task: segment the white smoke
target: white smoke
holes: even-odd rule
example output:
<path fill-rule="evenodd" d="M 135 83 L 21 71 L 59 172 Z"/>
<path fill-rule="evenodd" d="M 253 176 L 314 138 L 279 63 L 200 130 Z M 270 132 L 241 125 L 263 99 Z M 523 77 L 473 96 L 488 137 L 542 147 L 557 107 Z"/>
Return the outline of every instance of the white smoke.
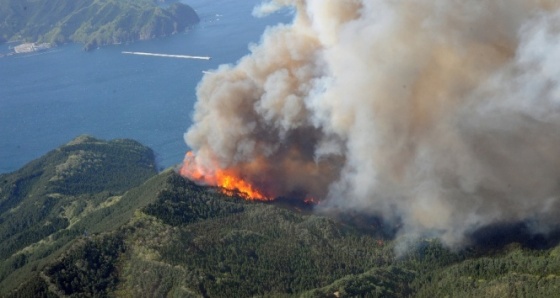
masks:
<path fill-rule="evenodd" d="M 274 196 L 305 192 L 323 200 L 322 207 L 367 211 L 402 224 L 401 232 L 408 235 L 436 234 L 448 245 L 462 245 L 467 234 L 480 227 L 495 223 L 531 220 L 542 230 L 558 225 L 560 217 L 560 2 L 544 0 L 480 1 L 476 0 L 284 0 L 263 3 L 255 14 L 266 14 L 284 5 L 295 6 L 296 13 L 292 24 L 267 29 L 258 45 L 235 66 L 222 66 L 216 72 L 206 75 L 199 86 L 193 125 L 184 137 L 196 155 L 196 162 L 200 167 L 237 169 L 237 173 Z"/>

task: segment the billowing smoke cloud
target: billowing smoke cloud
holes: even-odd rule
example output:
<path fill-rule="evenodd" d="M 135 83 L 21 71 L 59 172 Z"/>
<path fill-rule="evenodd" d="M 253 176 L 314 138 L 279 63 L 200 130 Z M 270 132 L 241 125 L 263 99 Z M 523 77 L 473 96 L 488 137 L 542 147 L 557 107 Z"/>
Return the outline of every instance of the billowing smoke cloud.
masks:
<path fill-rule="evenodd" d="M 222 66 L 216 72 L 206 75 L 199 86 L 193 125 L 185 135 L 186 142 L 196 154 L 196 164 L 207 169 L 230 169 L 271 195 L 309 194 L 323 200 L 321 208 L 358 210 L 382 215 L 387 220 L 401 223 L 401 233 L 409 235 L 436 235 L 449 245 L 462 245 L 467 234 L 480 227 L 499 222 L 531 221 L 541 233 L 560 222 L 560 8 L 559 1 L 533 0 L 487 1 L 469 0 L 281 0 L 263 4 L 256 12 L 264 14 L 284 5 L 295 6 L 294 23 L 268 28 L 258 45 L 234 66 Z"/>

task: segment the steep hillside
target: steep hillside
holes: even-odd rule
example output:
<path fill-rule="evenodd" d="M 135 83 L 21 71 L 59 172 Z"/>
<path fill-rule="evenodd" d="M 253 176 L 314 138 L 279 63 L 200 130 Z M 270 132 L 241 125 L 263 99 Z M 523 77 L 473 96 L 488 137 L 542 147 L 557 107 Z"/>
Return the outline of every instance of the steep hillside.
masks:
<path fill-rule="evenodd" d="M 82 136 L 30 163 L 14 173 L 0 175 L 0 291 L 12 284 L 12 279 L 18 274 L 12 274 L 25 266 L 27 270 L 73 239 L 89 231 L 104 222 L 99 221 L 109 207 L 118 205 L 125 191 L 142 183 L 156 173 L 156 167 L 152 150 L 134 141 L 128 140 L 115 140 L 108 142 L 86 136 Z M 102 231 L 107 231 L 111 227 L 104 227 Z"/>
<path fill-rule="evenodd" d="M 60 0 L 0 0 L 0 31 L 0 41 L 19 40 L 57 43 L 74 42 L 83 43 L 86 50 L 92 49 L 103 45 L 119 43 L 170 35 L 184 30 L 189 26 L 198 22 L 199 18 L 192 8 L 184 4 L 174 3 L 164 8 L 160 7 L 153 0 L 76 0 L 72 1 Z"/>
<path fill-rule="evenodd" d="M 269 204 L 248 202 L 236 197 L 230 197 L 213 188 L 198 186 L 169 170 L 146 183 L 140 188 L 159 189 L 147 205 L 137 210 L 129 222 L 117 230 L 97 235 L 83 236 L 54 262 L 35 273 L 37 278 L 19 288 L 18 294 L 38 295 L 42 293 L 101 295 L 113 292 L 119 296 L 148 297 L 171 295 L 178 296 L 242 297 L 275 293 L 294 294 L 327 285 L 350 274 L 359 274 L 373 267 L 390 263 L 391 248 L 380 241 L 374 228 L 367 234 L 351 226 L 328 218 L 295 211 Z M 123 199 L 145 195 L 147 191 L 130 191 Z M 408 289 L 405 284 L 390 290 L 402 294 L 407 293 Z M 104 247 L 114 247 L 110 251 Z"/>
<path fill-rule="evenodd" d="M 80 213 L 71 213 L 69 207 L 59 208 L 58 217 L 67 220 L 52 235 L 15 252 L 2 262 L 3 274 L 0 290 L 0 296 L 17 297 L 87 296 L 146 297 L 246 297 L 252 296 L 361 297 L 554 297 L 560 289 L 560 250 L 558 233 L 554 232 L 545 237 L 528 234 L 523 224 L 488 228 L 475 233 L 472 246 L 460 251 L 451 251 L 432 238 L 408 243 L 408 250 L 395 249 L 407 242 L 396 236 L 381 221 L 356 214 L 321 215 L 311 211 L 309 206 L 291 204 L 288 199 L 273 203 L 252 202 L 224 194 L 220 189 L 197 185 L 169 170 L 151 178 L 121 195 L 91 196 L 99 204 L 91 203 Z M 47 159 L 61 169 L 71 154 L 58 160 L 54 156 L 75 146 L 84 147 L 83 141 L 78 140 L 53 152 L 25 168 L 43 168 Z M 15 199 L 23 202 L 38 189 L 49 188 L 50 182 L 43 184 L 46 172 L 20 185 L 28 193 Z M 126 170 L 130 173 L 152 168 L 129 152 L 121 152 L 121 157 L 140 168 Z M 75 190 L 68 194 L 62 194 L 67 202 L 81 202 L 80 192 Z M 72 175 L 59 176 L 71 185 Z M 92 145 L 100 141 L 89 139 L 85 143 Z M 56 213 L 52 213 L 49 222 L 55 222 Z M 17 204 L 9 208 L 17 213 Z M 53 225 L 42 220 L 42 226 Z M 394 251 L 406 251 L 399 256 Z M 88 186 L 88 191 L 99 190 Z"/>

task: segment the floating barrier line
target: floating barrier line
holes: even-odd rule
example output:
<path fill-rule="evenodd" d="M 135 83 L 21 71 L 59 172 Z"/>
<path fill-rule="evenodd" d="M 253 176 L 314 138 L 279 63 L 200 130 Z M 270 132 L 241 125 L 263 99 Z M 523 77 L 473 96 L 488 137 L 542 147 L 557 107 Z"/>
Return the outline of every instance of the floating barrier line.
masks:
<path fill-rule="evenodd" d="M 161 57 L 174 58 L 191 59 L 206 60 L 210 60 L 211 58 L 212 57 L 204 56 L 200 56 L 180 55 L 162 54 L 156 53 L 138 52 L 134 52 L 124 51 L 121 53 L 126 54 L 136 55 L 149 56 Z"/>

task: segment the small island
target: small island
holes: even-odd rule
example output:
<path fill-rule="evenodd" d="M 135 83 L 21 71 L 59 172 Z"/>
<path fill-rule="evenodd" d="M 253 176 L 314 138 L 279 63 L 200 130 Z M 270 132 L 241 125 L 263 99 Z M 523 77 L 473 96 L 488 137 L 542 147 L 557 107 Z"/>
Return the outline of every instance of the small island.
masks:
<path fill-rule="evenodd" d="M 185 30 L 189 27 L 199 22 L 199 18 L 195 11 L 188 5 L 174 1 L 168 5 L 162 6 L 160 0 L 76 0 L 72 1 L 60 0 L 45 0 L 41 1 L 25 0 L 0 0 L 0 19 L 4 20 L 0 25 L 0 43 L 11 41 L 24 41 L 20 46 L 23 52 L 34 52 L 37 44 L 41 47 L 47 45 L 51 46 L 71 42 L 82 43 L 85 51 L 106 45 L 117 44 L 168 36 Z"/>

